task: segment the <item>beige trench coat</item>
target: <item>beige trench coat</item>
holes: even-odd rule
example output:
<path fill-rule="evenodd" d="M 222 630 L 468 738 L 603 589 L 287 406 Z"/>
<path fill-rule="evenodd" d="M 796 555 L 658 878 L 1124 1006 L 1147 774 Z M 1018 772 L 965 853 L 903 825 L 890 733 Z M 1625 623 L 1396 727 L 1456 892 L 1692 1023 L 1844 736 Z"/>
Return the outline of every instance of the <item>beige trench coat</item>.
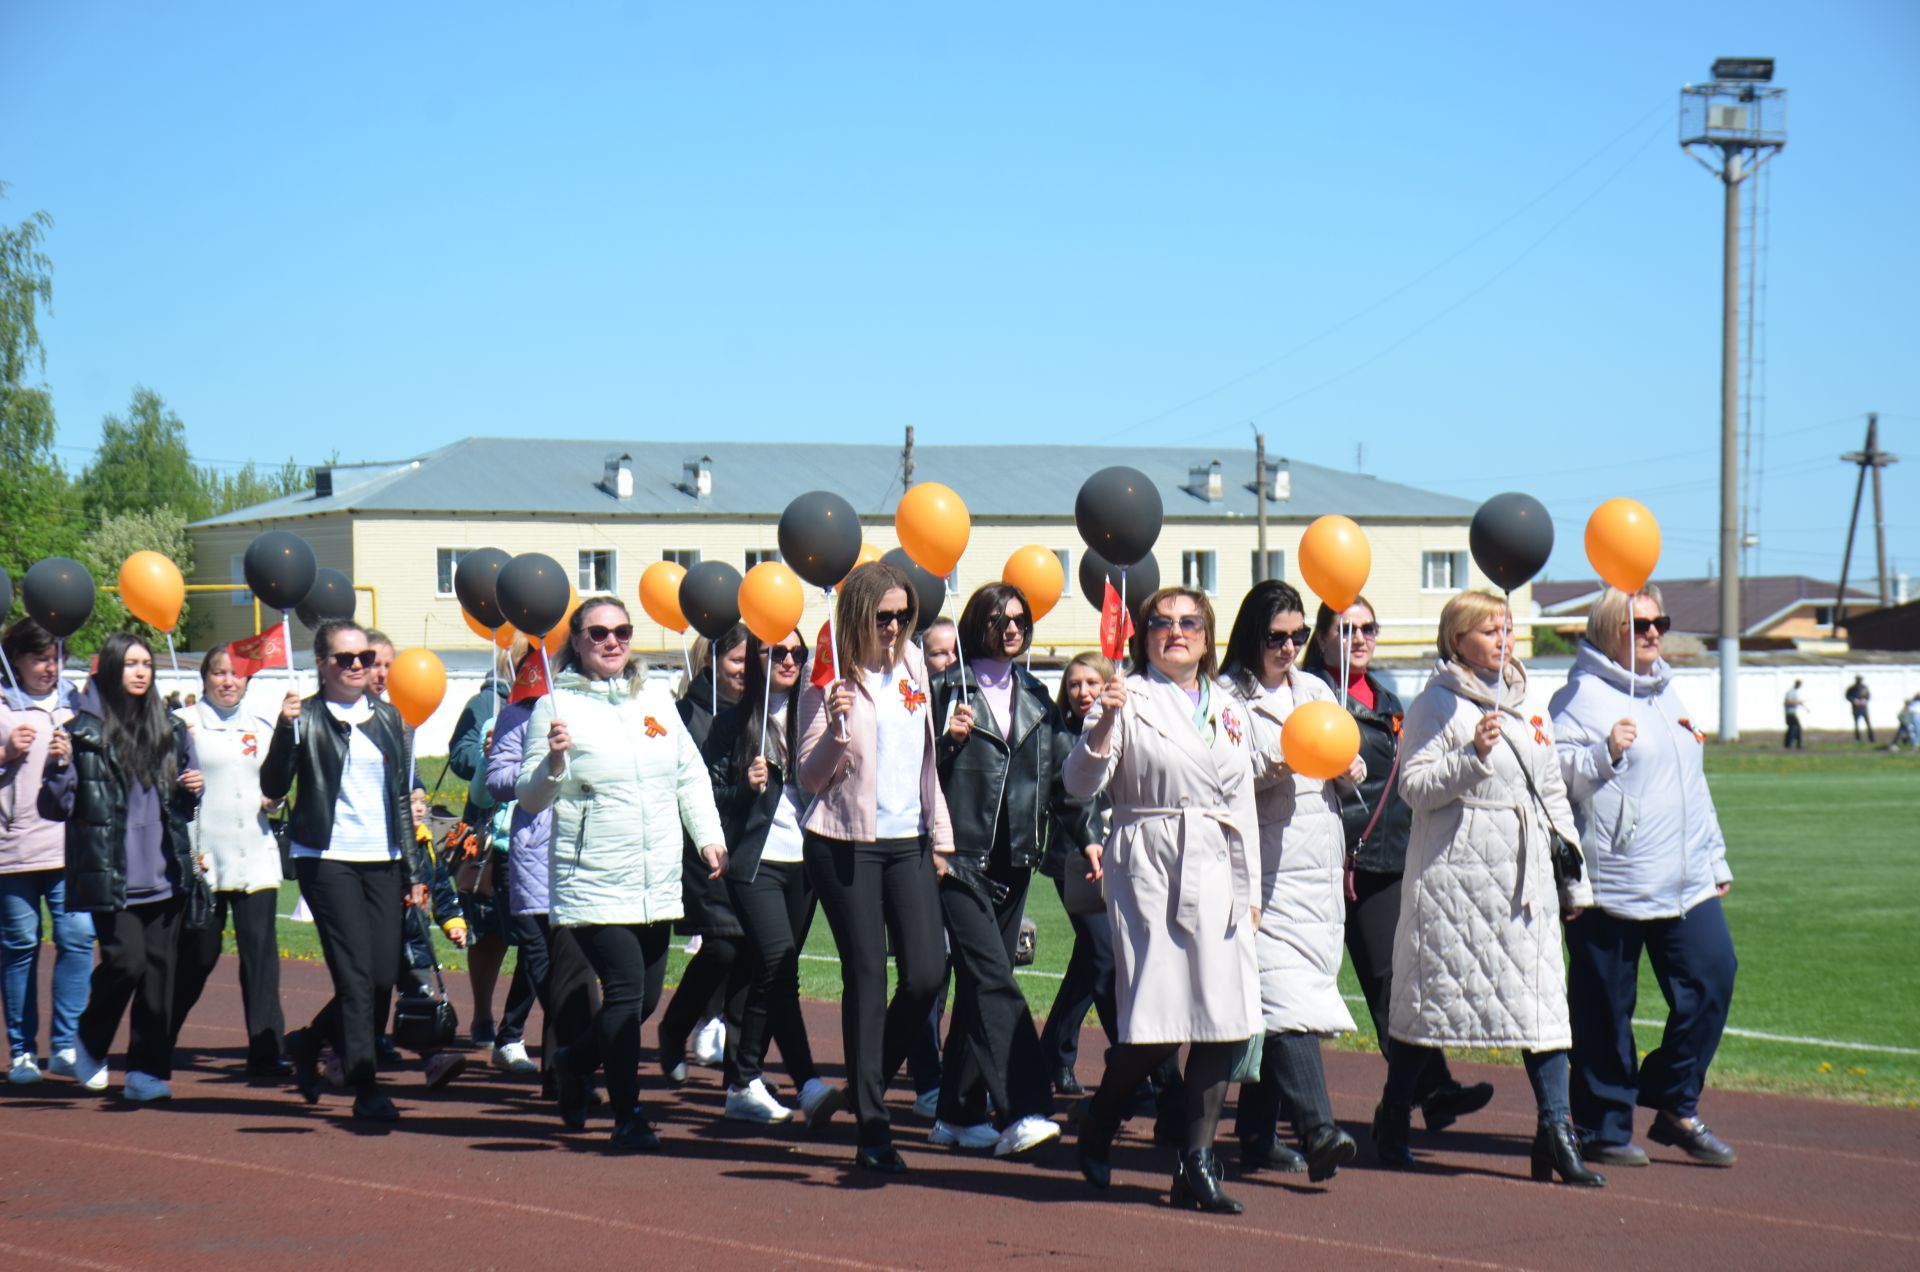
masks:
<path fill-rule="evenodd" d="M 1215 686 L 1210 693 L 1210 739 L 1193 725 L 1191 702 L 1180 688 L 1135 674 L 1127 680 L 1128 699 L 1101 756 L 1088 748 L 1101 707 L 1096 705 L 1063 769 L 1068 792 L 1083 799 L 1105 790 L 1114 805 L 1103 861 L 1105 895 L 1113 929 L 1119 1040 L 1124 1043 L 1243 1041 L 1262 1029 L 1253 921 L 1257 851 L 1250 727 L 1244 704 Z"/>

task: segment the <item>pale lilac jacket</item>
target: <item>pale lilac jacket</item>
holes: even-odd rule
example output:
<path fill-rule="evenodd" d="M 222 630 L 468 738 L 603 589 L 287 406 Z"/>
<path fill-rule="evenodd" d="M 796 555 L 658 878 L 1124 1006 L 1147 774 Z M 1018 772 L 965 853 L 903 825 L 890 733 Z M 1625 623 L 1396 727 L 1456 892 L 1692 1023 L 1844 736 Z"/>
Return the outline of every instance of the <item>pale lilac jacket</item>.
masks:
<path fill-rule="evenodd" d="M 38 812 L 37 803 L 52 732 L 56 724 L 64 724 L 72 715 L 70 686 L 60 681 L 54 714 L 29 706 L 11 690 L 0 691 L 0 757 L 4 757 L 6 740 L 19 724 L 31 724 L 36 732 L 27 753 L 9 764 L 0 764 L 0 873 L 64 870 L 65 862 L 65 824 L 45 819 Z"/>
<path fill-rule="evenodd" d="M 511 911 L 516 915 L 546 915 L 549 911 L 549 851 L 553 821 L 552 807 L 531 814 L 515 801 L 518 776 L 524 754 L 526 731 L 538 699 L 529 699 L 502 707 L 493 724 L 492 749 L 488 752 L 485 785 L 497 806 L 512 803 L 507 854 Z"/>

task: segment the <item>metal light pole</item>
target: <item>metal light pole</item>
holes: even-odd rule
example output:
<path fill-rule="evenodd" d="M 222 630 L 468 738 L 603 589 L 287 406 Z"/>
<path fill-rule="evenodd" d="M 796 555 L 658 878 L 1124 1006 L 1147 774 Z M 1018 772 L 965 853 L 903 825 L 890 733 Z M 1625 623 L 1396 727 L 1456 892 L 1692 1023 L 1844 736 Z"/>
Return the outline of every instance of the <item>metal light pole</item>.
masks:
<path fill-rule="evenodd" d="M 1738 371 L 1740 355 L 1738 324 L 1739 228 L 1739 186 L 1786 143 L 1786 89 L 1771 86 L 1774 64 L 1771 58 L 1721 58 L 1712 65 L 1713 82 L 1682 87 L 1680 118 L 1680 146 L 1724 183 L 1721 388 L 1720 577 L 1719 611 L 1720 711 L 1719 740 L 1737 740 L 1738 673 L 1742 627 L 1740 601 L 1740 494 L 1738 440 Z"/>

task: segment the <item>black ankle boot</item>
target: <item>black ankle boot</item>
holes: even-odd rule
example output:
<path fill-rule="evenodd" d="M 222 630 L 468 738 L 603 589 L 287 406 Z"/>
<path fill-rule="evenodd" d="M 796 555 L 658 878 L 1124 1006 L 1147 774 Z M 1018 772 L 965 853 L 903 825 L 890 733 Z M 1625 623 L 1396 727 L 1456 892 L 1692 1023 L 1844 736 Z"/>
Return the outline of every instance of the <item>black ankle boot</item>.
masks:
<path fill-rule="evenodd" d="M 1108 1188 L 1111 1182 L 1110 1149 L 1118 1129 L 1117 1125 L 1100 1120 L 1089 1107 L 1080 1119 L 1076 1135 L 1076 1160 L 1082 1175 L 1093 1188 L 1103 1190 Z"/>
<path fill-rule="evenodd" d="M 1540 1126 L 1532 1147 L 1531 1162 L 1532 1178 L 1537 1182 L 1549 1182 L 1556 1171 L 1566 1184 L 1588 1187 L 1603 1187 L 1606 1181 L 1604 1175 L 1590 1170 L 1584 1165 L 1581 1152 L 1571 1125 L 1565 1121 Z"/>
<path fill-rule="evenodd" d="M 1410 1170 L 1415 1168 L 1416 1162 L 1409 1148 L 1411 1108 L 1407 1106 L 1396 1106 L 1383 1101 L 1376 1109 L 1372 1127 L 1372 1136 L 1376 1160 L 1382 1168 L 1396 1170 Z"/>
<path fill-rule="evenodd" d="M 1356 1146 L 1352 1138 L 1337 1126 L 1324 1126 L 1312 1132 L 1305 1145 L 1309 1181 L 1324 1182 L 1336 1176 L 1339 1166 L 1352 1162 L 1356 1155 Z"/>
<path fill-rule="evenodd" d="M 1218 1159 L 1210 1148 L 1184 1151 L 1170 1190 L 1170 1203 L 1177 1207 L 1191 1207 L 1208 1213 L 1239 1214 L 1245 1210 L 1241 1203 L 1225 1195 L 1220 1188 Z"/>

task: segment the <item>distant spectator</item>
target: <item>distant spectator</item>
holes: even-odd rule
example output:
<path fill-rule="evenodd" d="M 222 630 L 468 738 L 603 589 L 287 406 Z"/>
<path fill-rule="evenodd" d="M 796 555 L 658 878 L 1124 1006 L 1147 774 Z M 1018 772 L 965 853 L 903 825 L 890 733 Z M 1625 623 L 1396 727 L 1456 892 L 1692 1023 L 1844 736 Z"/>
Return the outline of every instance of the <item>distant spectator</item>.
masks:
<path fill-rule="evenodd" d="M 1860 738 L 1864 726 L 1867 742 L 1872 743 L 1876 740 L 1869 716 L 1869 706 L 1871 692 L 1864 682 L 1864 678 L 1857 675 L 1853 683 L 1845 692 L 1846 699 L 1851 706 L 1854 736 L 1857 743 Z"/>
<path fill-rule="evenodd" d="M 1920 694 L 1917 694 L 1904 705 L 1899 715 L 1897 731 L 1889 750 L 1899 750 L 1904 745 L 1910 748 L 1920 749 Z"/>
<path fill-rule="evenodd" d="M 1804 749 L 1804 742 L 1801 718 L 1804 702 L 1801 692 L 1804 681 L 1797 679 L 1784 698 L 1784 709 L 1786 724 L 1786 734 L 1784 746 L 1789 749 Z"/>

